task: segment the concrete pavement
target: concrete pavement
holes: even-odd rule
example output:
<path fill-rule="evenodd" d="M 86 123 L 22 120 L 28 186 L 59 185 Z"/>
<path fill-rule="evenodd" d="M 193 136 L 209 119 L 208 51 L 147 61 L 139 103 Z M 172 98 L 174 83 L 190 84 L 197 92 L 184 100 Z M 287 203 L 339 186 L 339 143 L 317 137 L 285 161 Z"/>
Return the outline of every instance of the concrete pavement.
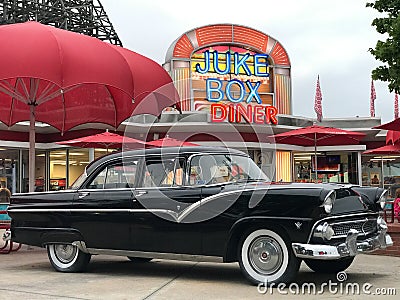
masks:
<path fill-rule="evenodd" d="M 159 260 L 140 264 L 130 262 L 126 257 L 100 256 L 93 256 L 87 273 L 75 273 L 67 274 L 55 272 L 48 261 L 46 251 L 40 248 L 32 248 L 28 250 L 25 244 L 20 251 L 10 254 L 0 256 L 0 299 L 131 299 L 269 299 L 322 299 L 363 299 L 367 295 L 361 291 L 363 285 L 370 284 L 368 291 L 376 294 L 377 288 L 386 293 L 393 293 L 393 290 L 382 290 L 382 288 L 393 288 L 397 295 L 386 296 L 369 296 L 373 299 L 398 299 L 400 292 L 400 258 L 371 255 L 361 255 L 357 256 L 354 263 L 346 272 L 347 279 L 339 282 L 335 275 L 318 275 L 309 270 L 303 263 L 295 283 L 291 287 L 283 289 L 274 289 L 265 291 L 249 284 L 243 277 L 237 264 L 225 264 L 186 262 Z M 356 284 L 361 287 L 359 294 L 352 293 L 346 295 L 346 283 Z M 328 282 L 337 283 L 337 291 L 329 291 Z M 314 284 L 316 289 L 314 294 L 306 293 L 310 283 Z M 296 288 L 300 290 L 305 286 L 303 295 L 297 295 Z M 342 283 L 343 292 L 340 292 L 340 283 Z M 318 294 L 322 285 L 323 294 Z"/>

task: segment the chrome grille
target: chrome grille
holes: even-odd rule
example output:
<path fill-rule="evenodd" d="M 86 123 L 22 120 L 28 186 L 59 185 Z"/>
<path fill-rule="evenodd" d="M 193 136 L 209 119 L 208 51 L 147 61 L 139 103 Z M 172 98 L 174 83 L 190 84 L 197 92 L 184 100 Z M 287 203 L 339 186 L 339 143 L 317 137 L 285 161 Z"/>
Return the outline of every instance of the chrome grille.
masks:
<path fill-rule="evenodd" d="M 347 221 L 331 223 L 332 229 L 333 227 L 334 233 L 333 238 L 341 238 L 346 237 L 350 229 L 354 229 L 358 231 L 359 235 L 363 235 L 365 236 L 372 233 L 376 232 L 377 230 L 376 220 L 374 219 L 363 219 L 361 220 Z"/>

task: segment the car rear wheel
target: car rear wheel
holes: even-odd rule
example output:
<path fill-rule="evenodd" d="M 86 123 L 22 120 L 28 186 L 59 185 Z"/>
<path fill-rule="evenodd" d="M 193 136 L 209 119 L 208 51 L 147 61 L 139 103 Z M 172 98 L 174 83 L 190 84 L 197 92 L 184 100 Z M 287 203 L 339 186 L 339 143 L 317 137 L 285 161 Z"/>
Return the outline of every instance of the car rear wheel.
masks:
<path fill-rule="evenodd" d="M 84 270 L 87 266 L 90 260 L 91 255 L 83 252 L 75 246 L 71 244 L 50 244 L 46 246 L 49 259 L 54 269 L 61 272 L 79 272 Z"/>
<path fill-rule="evenodd" d="M 309 268 L 315 272 L 320 273 L 337 273 L 346 270 L 352 263 L 354 259 L 354 257 L 347 257 L 349 258 L 344 258 L 336 260 L 321 260 L 305 259 L 304 261 Z"/>
<path fill-rule="evenodd" d="M 134 257 L 128 256 L 128 259 L 133 262 L 138 263 L 143 263 L 150 262 L 153 258 L 136 257 Z"/>
<path fill-rule="evenodd" d="M 284 236 L 275 231 L 264 229 L 258 229 L 244 235 L 240 243 L 238 256 L 240 267 L 245 277 L 253 283 L 258 284 L 270 285 L 272 283 L 287 283 L 292 281 L 295 277 L 298 271 L 301 261 L 295 257 L 293 252 L 288 246 L 288 242 Z"/>

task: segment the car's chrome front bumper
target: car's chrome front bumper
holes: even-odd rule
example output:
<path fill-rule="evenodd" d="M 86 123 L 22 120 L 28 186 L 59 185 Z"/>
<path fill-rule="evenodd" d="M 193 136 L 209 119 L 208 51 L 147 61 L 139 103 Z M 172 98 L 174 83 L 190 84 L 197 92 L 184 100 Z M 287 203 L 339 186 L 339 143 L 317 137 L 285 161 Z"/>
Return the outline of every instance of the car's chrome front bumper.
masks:
<path fill-rule="evenodd" d="M 319 244 L 312 244 L 292 243 L 292 247 L 295 254 L 298 258 L 315 259 L 324 259 L 329 260 L 338 259 L 344 257 L 354 256 L 360 253 L 368 253 L 380 249 L 384 249 L 388 246 L 394 245 L 390 236 L 391 235 L 386 234 L 387 230 L 386 223 L 379 223 L 379 229 L 377 235 L 361 241 L 356 241 L 359 233 L 356 229 L 350 229 L 347 235 L 345 242 L 336 246 Z"/>

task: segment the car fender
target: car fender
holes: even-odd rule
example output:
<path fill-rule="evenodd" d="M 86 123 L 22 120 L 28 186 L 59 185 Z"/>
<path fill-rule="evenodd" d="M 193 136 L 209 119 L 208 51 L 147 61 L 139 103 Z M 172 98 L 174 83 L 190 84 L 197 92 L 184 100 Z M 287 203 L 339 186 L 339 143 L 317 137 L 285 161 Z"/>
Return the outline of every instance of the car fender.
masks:
<path fill-rule="evenodd" d="M 286 236 L 290 242 L 306 242 L 309 234 L 312 227 L 313 219 L 309 218 L 283 217 L 265 216 L 249 216 L 240 219 L 233 224 L 230 230 L 224 253 L 224 261 L 229 262 L 237 261 L 237 251 L 240 240 L 245 233 L 251 229 L 262 228 L 275 229 Z"/>

